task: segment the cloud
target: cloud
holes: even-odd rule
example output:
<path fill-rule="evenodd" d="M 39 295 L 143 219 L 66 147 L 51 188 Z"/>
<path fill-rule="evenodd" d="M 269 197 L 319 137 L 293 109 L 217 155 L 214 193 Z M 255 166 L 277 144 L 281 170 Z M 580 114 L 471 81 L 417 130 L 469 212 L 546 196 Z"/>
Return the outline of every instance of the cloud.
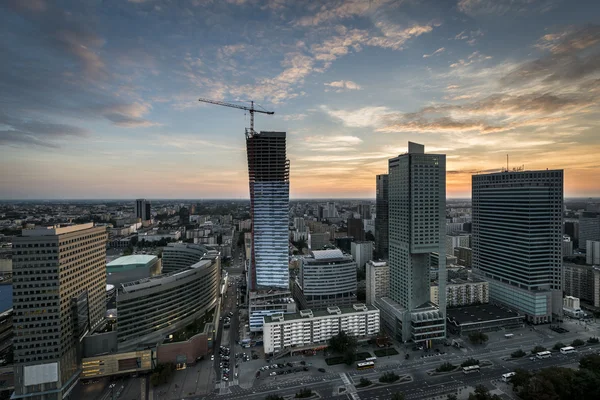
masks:
<path fill-rule="evenodd" d="M 459 11 L 472 17 L 484 15 L 503 15 L 509 13 L 514 13 L 521 14 L 530 11 L 545 12 L 553 8 L 555 1 L 551 0 L 459 0 L 457 7 Z"/>
<path fill-rule="evenodd" d="M 361 86 L 356 83 L 352 81 L 349 81 L 342 80 L 338 81 L 335 81 L 323 84 L 327 86 L 338 89 L 336 91 L 337 93 L 349 90 L 361 90 L 362 88 Z"/>
<path fill-rule="evenodd" d="M 480 62 L 491 59 L 493 57 L 482 54 L 478 51 L 475 51 L 468 56 L 467 59 L 460 59 L 456 62 L 450 65 L 451 68 L 461 67 L 465 67 L 471 65 L 471 64 Z"/>
<path fill-rule="evenodd" d="M 482 133 L 487 133 L 498 132 L 504 130 L 503 128 L 489 125 L 483 121 L 465 120 L 460 121 L 452 119 L 451 117 L 443 117 L 429 120 L 420 119 L 402 122 L 394 123 L 378 129 L 375 131 L 388 133 L 393 132 L 407 132 L 428 133 L 461 132 L 465 132 L 476 131 Z"/>
<path fill-rule="evenodd" d="M 354 110 L 333 110 L 323 105 L 320 108 L 331 117 L 340 120 L 345 126 L 352 127 L 367 127 L 379 125 L 382 119 L 389 113 L 389 108 L 381 106 L 370 107 L 366 107 Z"/>
<path fill-rule="evenodd" d="M 13 146 L 35 146 L 53 148 L 58 148 L 60 141 L 69 137 L 84 137 L 90 133 L 86 130 L 77 126 L 55 123 L 48 121 L 34 120 L 30 118 L 23 120 L 0 112 L 0 125 L 8 128 L 0 131 L 0 146 L 4 145 Z"/>
<path fill-rule="evenodd" d="M 286 121 L 298 121 L 303 120 L 309 115 L 301 113 L 300 113 L 298 114 L 288 114 L 283 116 L 283 119 Z"/>
<path fill-rule="evenodd" d="M 324 3 L 316 14 L 300 18 L 296 21 L 296 25 L 304 27 L 317 26 L 331 21 L 345 19 L 357 16 L 364 16 L 375 13 L 381 7 L 394 1 L 392 0 L 374 0 L 369 1 L 359 0 L 331 0 Z"/>
<path fill-rule="evenodd" d="M 443 47 L 434 51 L 433 53 L 429 54 L 425 54 L 424 53 L 423 58 L 428 58 L 441 53 L 445 51 L 445 48 Z"/>

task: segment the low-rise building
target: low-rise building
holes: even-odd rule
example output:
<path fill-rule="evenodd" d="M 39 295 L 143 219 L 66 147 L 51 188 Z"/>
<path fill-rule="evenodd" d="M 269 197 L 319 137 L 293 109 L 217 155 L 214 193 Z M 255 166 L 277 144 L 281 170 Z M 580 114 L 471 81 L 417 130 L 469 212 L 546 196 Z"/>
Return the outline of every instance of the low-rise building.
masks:
<path fill-rule="evenodd" d="M 146 278 L 160 274 L 161 270 L 161 261 L 156 255 L 130 255 L 117 258 L 106 265 L 107 277 L 107 284 L 114 285 Z"/>
<path fill-rule="evenodd" d="M 589 304 L 595 307 L 600 307 L 600 267 L 598 266 L 571 264 L 573 263 L 563 263 L 564 285 L 564 292 L 566 296 L 571 296 L 576 297 Z"/>
<path fill-rule="evenodd" d="M 461 335 L 476 331 L 482 332 L 499 330 L 503 328 L 514 328 L 524 326 L 525 316 L 507 308 L 492 304 L 479 305 L 453 308 L 447 309 L 447 317 L 448 331 L 452 333 Z"/>
<path fill-rule="evenodd" d="M 465 306 L 469 305 L 489 303 L 489 283 L 483 280 L 477 279 L 470 279 L 466 280 L 460 279 L 454 279 L 446 284 L 446 295 L 447 307 Z M 439 287 L 437 283 L 434 283 L 431 287 L 430 291 L 431 301 L 435 304 L 439 304 Z"/>
<path fill-rule="evenodd" d="M 472 267 L 472 248 L 466 247 L 457 247 L 455 248 L 454 249 L 454 255 L 456 258 L 456 263 L 459 265 L 464 266 L 470 268 Z"/>
<path fill-rule="evenodd" d="M 294 314 L 275 314 L 266 318 L 263 330 L 264 351 L 268 354 L 281 352 L 291 348 L 300 348 L 326 344 L 329 339 L 342 331 L 359 339 L 367 339 L 373 337 L 379 333 L 379 310 L 374 307 L 361 304 L 355 304 L 351 307 L 346 308 L 334 307 L 329 307 L 325 310 L 321 311 L 304 310 Z"/>

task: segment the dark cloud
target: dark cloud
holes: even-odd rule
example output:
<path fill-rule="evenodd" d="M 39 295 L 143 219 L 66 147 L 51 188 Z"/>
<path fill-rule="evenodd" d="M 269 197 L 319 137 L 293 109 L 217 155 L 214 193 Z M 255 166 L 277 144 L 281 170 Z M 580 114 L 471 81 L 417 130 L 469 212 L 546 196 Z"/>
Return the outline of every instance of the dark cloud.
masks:
<path fill-rule="evenodd" d="M 15 130 L 0 130 L 0 146 L 6 145 L 9 146 L 21 146 L 19 145 L 32 146 L 30 145 L 36 146 L 52 148 L 58 148 L 59 146 L 55 143 L 43 140 L 31 135 L 26 132 L 19 131 Z"/>

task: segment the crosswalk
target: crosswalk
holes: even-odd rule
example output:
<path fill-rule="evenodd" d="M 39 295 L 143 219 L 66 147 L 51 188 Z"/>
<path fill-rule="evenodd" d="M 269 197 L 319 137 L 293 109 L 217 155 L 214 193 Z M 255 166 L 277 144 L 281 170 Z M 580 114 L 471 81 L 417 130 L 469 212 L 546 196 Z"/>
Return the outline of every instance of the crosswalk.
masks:
<path fill-rule="evenodd" d="M 339 375 L 345 387 L 346 391 L 345 393 L 350 396 L 353 400 L 360 400 L 360 397 L 356 391 L 356 388 L 351 381 L 346 373 L 340 373 Z"/>

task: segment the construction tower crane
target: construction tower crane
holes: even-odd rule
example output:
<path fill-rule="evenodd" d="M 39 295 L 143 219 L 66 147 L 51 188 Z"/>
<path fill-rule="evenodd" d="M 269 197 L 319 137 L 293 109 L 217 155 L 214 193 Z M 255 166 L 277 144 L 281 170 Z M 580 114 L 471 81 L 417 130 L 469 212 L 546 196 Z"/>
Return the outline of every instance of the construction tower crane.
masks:
<path fill-rule="evenodd" d="M 256 133 L 254 130 L 254 112 L 270 115 L 274 115 L 274 111 L 270 111 L 255 109 L 254 105 L 254 101 L 250 101 L 250 107 L 243 106 L 215 100 L 200 98 L 199 101 L 202 102 L 228 107 L 240 109 L 244 110 L 249 111 L 250 115 L 250 129 L 246 128 L 246 137 L 252 136 Z"/>

